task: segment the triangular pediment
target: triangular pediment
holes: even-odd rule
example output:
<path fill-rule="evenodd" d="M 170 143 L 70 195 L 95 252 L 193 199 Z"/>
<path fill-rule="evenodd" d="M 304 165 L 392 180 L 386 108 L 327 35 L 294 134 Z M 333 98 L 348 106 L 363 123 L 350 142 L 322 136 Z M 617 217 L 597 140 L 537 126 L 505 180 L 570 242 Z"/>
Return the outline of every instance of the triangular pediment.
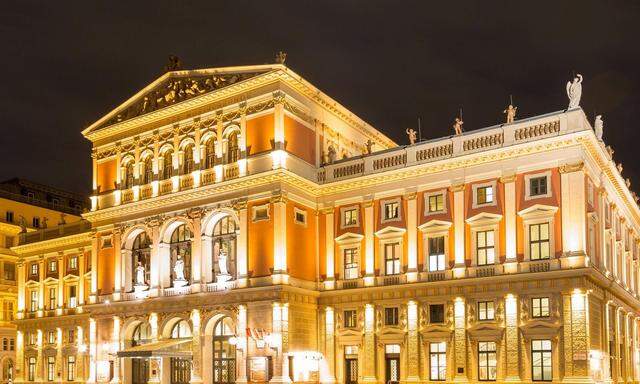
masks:
<path fill-rule="evenodd" d="M 552 337 L 556 335 L 559 330 L 562 326 L 559 322 L 539 321 L 531 321 L 521 326 L 520 329 L 522 333 L 526 338 L 547 337 Z"/>
<path fill-rule="evenodd" d="M 406 229 L 392 226 L 388 226 L 376 232 L 375 231 L 375 236 L 381 238 L 399 236 L 403 235 L 406 231 Z"/>
<path fill-rule="evenodd" d="M 195 70 L 186 70 L 167 72 L 85 130 L 83 134 L 87 134 L 105 127 L 126 121 L 207 94 L 214 92 L 272 70 L 279 66 L 264 65 L 260 66 L 219 68 Z"/>
<path fill-rule="evenodd" d="M 440 231 L 448 230 L 452 225 L 452 222 L 448 221 L 433 219 L 432 219 L 419 226 L 418 229 L 423 232 L 427 232 Z"/>
<path fill-rule="evenodd" d="M 347 232 L 335 238 L 335 241 L 340 244 L 345 244 L 349 243 L 360 242 L 364 237 L 363 235 L 351 232 Z"/>
<path fill-rule="evenodd" d="M 558 208 L 559 207 L 540 204 L 536 204 L 518 212 L 519 216 L 526 218 L 545 217 L 553 215 L 557 212 Z"/>
<path fill-rule="evenodd" d="M 481 212 L 465 220 L 469 224 L 484 224 L 497 223 L 502 219 L 502 215 L 486 212 Z"/>

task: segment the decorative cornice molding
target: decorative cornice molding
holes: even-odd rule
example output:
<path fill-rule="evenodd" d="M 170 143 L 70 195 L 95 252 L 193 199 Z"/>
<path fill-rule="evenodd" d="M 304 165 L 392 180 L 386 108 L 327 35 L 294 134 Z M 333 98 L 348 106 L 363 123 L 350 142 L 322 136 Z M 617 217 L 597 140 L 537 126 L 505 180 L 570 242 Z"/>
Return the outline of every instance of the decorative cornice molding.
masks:
<path fill-rule="evenodd" d="M 570 173 L 580 171 L 584 169 L 584 162 L 576 162 L 578 163 L 564 164 L 559 167 L 559 172 L 562 174 L 566 173 Z"/>

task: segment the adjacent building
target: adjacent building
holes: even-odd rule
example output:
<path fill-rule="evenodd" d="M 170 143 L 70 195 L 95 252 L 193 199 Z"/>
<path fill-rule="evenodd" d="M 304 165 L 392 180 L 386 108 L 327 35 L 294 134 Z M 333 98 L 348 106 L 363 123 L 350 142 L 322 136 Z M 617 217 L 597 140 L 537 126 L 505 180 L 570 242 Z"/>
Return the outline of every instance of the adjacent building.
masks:
<path fill-rule="evenodd" d="M 612 158 L 612 152 L 596 135 L 580 107 L 410 145 L 398 145 L 282 64 L 168 72 L 82 132 L 93 145 L 93 188 L 90 211 L 82 215 L 92 229 L 12 246 L 18 256 L 17 351 L 15 377 L 16 382 L 160 383 L 165 384 L 254 382 L 372 383 L 449 382 L 637 382 L 640 378 L 638 243 L 640 238 L 640 212 L 635 197 Z"/>

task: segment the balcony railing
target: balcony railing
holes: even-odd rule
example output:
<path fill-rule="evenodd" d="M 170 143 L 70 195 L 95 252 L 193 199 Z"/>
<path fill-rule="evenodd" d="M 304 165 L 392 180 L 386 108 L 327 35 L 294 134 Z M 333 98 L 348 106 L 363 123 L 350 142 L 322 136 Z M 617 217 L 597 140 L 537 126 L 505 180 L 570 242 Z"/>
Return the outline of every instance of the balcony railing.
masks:
<path fill-rule="evenodd" d="M 20 245 L 67 236 L 73 235 L 90 231 L 91 229 L 91 223 L 85 220 L 81 220 L 73 223 L 61 225 L 50 228 L 38 230 L 33 232 L 21 233 L 19 236 L 19 243 Z"/>

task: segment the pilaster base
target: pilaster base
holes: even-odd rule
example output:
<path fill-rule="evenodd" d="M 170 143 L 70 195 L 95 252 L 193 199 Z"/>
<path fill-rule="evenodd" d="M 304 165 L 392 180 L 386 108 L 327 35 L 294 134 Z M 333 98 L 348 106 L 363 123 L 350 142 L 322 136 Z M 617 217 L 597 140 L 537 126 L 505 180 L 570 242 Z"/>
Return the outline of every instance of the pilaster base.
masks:
<path fill-rule="evenodd" d="M 563 380 L 562 379 L 562 383 L 569 383 L 573 384 L 580 383 L 595 383 L 595 382 L 592 377 L 588 376 L 565 376 Z"/>
<path fill-rule="evenodd" d="M 409 376 L 404 380 L 400 382 L 403 383 L 417 383 L 421 382 L 421 380 L 419 376 Z"/>
<path fill-rule="evenodd" d="M 365 287 L 366 286 L 374 286 L 375 284 L 375 276 L 373 275 L 365 275 L 363 279 Z"/>
<path fill-rule="evenodd" d="M 273 376 L 269 383 L 291 383 L 291 381 L 289 377 L 287 376 Z"/>
<path fill-rule="evenodd" d="M 465 383 L 469 381 L 467 377 L 465 376 L 455 376 L 452 382 L 459 383 Z"/>
<path fill-rule="evenodd" d="M 519 376 L 508 376 L 504 378 L 503 382 L 508 383 L 517 383 L 521 382 L 521 380 Z"/>
<path fill-rule="evenodd" d="M 378 381 L 376 377 L 374 376 L 366 376 L 360 381 L 363 383 L 377 383 Z"/>

